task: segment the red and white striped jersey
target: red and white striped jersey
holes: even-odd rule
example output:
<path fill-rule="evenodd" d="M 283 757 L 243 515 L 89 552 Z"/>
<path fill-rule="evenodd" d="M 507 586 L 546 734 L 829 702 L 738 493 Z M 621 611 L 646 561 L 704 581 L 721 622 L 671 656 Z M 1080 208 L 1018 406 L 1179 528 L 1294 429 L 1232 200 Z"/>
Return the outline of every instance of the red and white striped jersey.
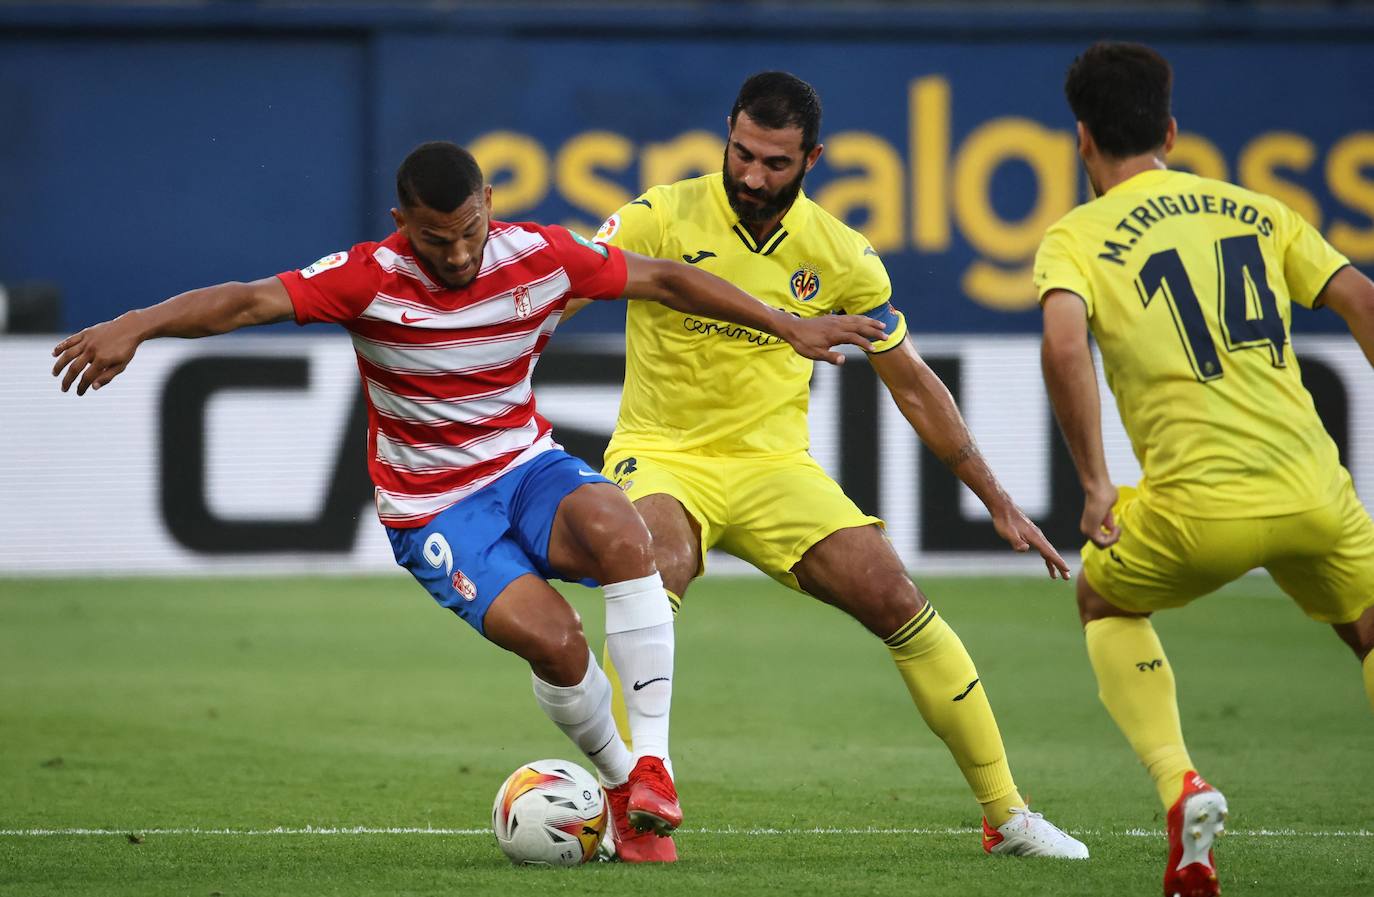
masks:
<path fill-rule="evenodd" d="M 530 382 L 533 370 L 570 297 L 604 299 L 621 297 L 626 285 L 626 263 L 620 250 L 586 243 L 562 227 L 492 221 L 479 272 L 468 286 L 453 291 L 433 281 L 420 266 L 408 240 L 398 232 L 379 243 L 370 241 L 328 256 L 303 269 L 277 275 L 289 293 L 298 323 L 336 322 L 351 332 L 369 411 L 368 459 L 380 518 L 388 527 L 417 527 L 511 469 L 554 447 L 550 424 L 537 413 Z"/>

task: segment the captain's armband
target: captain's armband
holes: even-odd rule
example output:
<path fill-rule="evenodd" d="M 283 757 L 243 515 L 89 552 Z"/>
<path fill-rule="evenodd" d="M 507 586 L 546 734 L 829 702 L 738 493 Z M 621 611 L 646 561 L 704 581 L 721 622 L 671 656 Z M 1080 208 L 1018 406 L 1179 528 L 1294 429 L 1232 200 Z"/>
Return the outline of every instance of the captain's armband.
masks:
<path fill-rule="evenodd" d="M 906 335 L 906 327 L 904 317 L 893 305 L 890 300 L 876 307 L 860 314 L 878 321 L 884 325 L 887 334 L 883 339 L 874 341 L 874 348 L 870 354 L 878 354 L 897 347 L 904 339 Z"/>

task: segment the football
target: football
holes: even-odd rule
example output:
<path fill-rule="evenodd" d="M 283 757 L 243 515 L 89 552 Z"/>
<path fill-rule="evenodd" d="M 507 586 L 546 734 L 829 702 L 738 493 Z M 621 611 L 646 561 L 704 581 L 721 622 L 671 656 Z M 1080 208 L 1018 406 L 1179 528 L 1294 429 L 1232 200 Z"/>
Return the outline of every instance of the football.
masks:
<path fill-rule="evenodd" d="M 525 764 L 511 774 L 497 792 L 493 807 L 493 829 L 499 846 L 513 864 L 520 865 L 577 866 L 595 857 L 607 826 L 607 812 L 604 795 L 597 780 L 579 765 L 565 760 L 547 759 Z"/>

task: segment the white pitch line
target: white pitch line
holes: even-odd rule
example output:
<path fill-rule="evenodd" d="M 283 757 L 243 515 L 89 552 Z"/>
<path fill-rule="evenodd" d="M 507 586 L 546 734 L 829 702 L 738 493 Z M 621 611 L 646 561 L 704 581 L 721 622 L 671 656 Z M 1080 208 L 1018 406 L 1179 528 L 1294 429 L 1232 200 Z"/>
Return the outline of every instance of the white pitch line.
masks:
<path fill-rule="evenodd" d="M 154 835 L 183 836 L 257 836 L 412 835 L 491 836 L 489 828 L 382 827 L 348 827 L 306 826 L 261 829 L 199 828 L 138 828 L 0 829 L 0 837 L 34 837 Z M 838 835 L 845 836 L 868 835 L 969 835 L 981 832 L 979 828 L 727 828 L 679 829 L 680 834 L 768 836 L 809 835 Z M 1254 830 L 1228 830 L 1227 837 L 1374 838 L 1374 830 L 1329 830 L 1258 829 Z M 1165 836 L 1162 830 L 1133 828 L 1122 831 L 1070 830 L 1073 835 L 1089 837 L 1159 838 Z"/>

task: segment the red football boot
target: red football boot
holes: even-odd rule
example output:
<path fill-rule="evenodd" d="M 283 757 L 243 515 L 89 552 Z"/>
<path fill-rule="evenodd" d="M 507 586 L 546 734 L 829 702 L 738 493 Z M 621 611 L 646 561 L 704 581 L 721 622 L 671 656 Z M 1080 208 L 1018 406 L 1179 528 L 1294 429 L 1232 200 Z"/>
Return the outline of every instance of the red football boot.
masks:
<path fill-rule="evenodd" d="M 671 837 L 659 837 L 650 831 L 639 832 L 630 824 L 628 808 L 635 779 L 631 779 L 616 788 L 604 788 L 611 817 L 611 825 L 607 837 L 611 837 L 616 859 L 628 863 L 641 863 L 652 862 L 671 863 L 677 860 L 675 845 Z"/>
<path fill-rule="evenodd" d="M 673 781 L 660 758 L 643 755 L 636 764 L 629 777 L 629 782 L 632 786 L 628 804 L 628 818 L 634 828 L 641 832 L 651 831 L 660 836 L 667 836 L 682 823 L 682 812 Z"/>
<path fill-rule="evenodd" d="M 1184 774 L 1184 791 L 1168 812 L 1167 829 L 1169 856 L 1163 881 L 1165 897 L 1217 897 L 1221 892 L 1211 849 L 1215 838 L 1224 833 L 1224 824 L 1228 811 L 1224 796 L 1205 782 L 1195 771 Z"/>

